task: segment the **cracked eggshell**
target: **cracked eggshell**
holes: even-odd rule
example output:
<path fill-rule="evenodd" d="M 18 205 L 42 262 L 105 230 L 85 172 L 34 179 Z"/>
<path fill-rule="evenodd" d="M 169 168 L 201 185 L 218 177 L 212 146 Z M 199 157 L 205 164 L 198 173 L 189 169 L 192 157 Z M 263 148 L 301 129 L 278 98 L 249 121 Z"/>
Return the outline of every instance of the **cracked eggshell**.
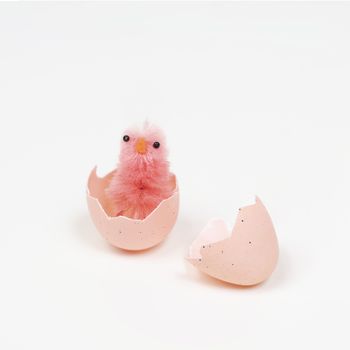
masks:
<path fill-rule="evenodd" d="M 256 203 L 239 209 L 235 225 L 231 234 L 222 220 L 212 220 L 205 228 L 193 243 L 190 248 L 188 260 L 201 271 L 215 278 L 232 284 L 248 286 L 260 283 L 267 279 L 273 271 L 277 263 L 278 257 L 278 243 L 274 228 L 270 217 L 266 209 L 260 199 L 256 196 Z"/>
<path fill-rule="evenodd" d="M 96 227 L 103 237 L 111 244 L 116 247 L 127 250 L 142 250 L 150 248 L 162 242 L 172 229 L 176 221 L 179 208 L 179 193 L 175 174 L 172 174 L 171 180 L 175 189 L 173 195 L 163 201 L 143 220 L 132 219 L 124 216 L 112 216 L 113 210 L 113 204 L 105 194 L 105 190 L 111 180 L 116 169 L 105 176 L 101 178 L 96 175 L 96 166 L 89 175 L 87 190 L 87 203 L 91 217 Z"/>

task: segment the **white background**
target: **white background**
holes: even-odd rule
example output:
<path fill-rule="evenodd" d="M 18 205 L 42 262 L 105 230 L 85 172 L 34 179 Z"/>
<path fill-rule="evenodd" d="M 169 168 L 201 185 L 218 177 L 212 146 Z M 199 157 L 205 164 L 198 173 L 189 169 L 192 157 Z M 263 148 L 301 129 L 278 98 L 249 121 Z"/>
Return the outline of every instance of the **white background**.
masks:
<path fill-rule="evenodd" d="M 350 4 L 155 4 L 4 4 L 0 4 L 0 150 L 1 162 L 0 285 L 0 349 L 122 349 L 271 349 L 324 348 L 349 349 L 350 186 L 350 99 Z M 85 184 L 90 171 L 96 163 L 102 176 L 116 165 L 123 130 L 136 122 L 143 122 L 145 118 L 159 124 L 167 133 L 172 169 L 179 178 L 181 197 L 180 217 L 169 238 L 157 248 L 141 253 L 125 253 L 108 245 L 97 232 L 88 215 L 85 197 Z M 232 226 L 237 207 L 250 202 L 255 193 L 259 195 L 271 214 L 280 242 L 280 259 L 276 270 L 268 281 L 254 288 L 233 287 L 202 275 L 183 260 L 190 244 L 211 217 L 222 217 Z"/>

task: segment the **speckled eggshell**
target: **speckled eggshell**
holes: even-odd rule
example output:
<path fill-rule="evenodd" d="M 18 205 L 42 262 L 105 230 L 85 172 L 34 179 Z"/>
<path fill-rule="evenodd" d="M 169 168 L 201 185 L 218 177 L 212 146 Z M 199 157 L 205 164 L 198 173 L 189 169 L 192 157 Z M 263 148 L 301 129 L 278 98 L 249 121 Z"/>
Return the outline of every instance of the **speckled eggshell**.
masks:
<path fill-rule="evenodd" d="M 272 222 L 266 209 L 258 197 L 256 197 L 256 203 L 240 209 L 232 233 L 229 232 L 223 220 L 214 220 L 210 222 L 191 246 L 188 260 L 201 271 L 213 277 L 233 284 L 246 286 L 253 285 L 260 283 L 267 279 L 273 271 L 277 263 L 278 257 L 278 242 Z"/>
<path fill-rule="evenodd" d="M 103 237 L 111 244 L 116 247 L 127 250 L 142 250 L 150 248 L 162 242 L 172 229 L 176 221 L 179 208 L 179 193 L 176 178 L 173 174 L 171 180 L 174 187 L 174 192 L 172 196 L 162 201 L 154 211 L 149 214 L 145 219 L 141 220 L 133 219 L 122 216 L 112 216 L 113 210 L 113 204 L 105 193 L 105 190 L 111 180 L 116 169 L 102 178 L 98 177 L 96 173 L 96 168 L 94 168 L 89 177 L 87 189 L 87 201 L 90 214 L 93 221 L 96 227 Z"/>

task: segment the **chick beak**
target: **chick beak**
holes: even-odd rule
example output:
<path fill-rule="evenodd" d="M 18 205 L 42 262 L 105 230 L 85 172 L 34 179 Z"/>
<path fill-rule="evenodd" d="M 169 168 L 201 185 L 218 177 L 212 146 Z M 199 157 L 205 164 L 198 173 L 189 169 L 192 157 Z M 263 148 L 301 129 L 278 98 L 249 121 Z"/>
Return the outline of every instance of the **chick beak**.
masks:
<path fill-rule="evenodd" d="M 139 138 L 136 143 L 135 147 L 136 151 L 140 154 L 145 154 L 147 149 L 147 145 L 145 139 L 143 138 Z"/>

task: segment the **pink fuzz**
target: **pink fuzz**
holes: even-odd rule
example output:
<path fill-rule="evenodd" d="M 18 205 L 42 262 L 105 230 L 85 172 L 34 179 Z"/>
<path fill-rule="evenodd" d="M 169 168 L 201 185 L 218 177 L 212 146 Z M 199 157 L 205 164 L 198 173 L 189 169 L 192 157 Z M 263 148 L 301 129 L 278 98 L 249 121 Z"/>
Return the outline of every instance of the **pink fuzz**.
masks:
<path fill-rule="evenodd" d="M 115 206 L 115 210 L 116 216 L 122 215 L 135 219 L 143 219 L 149 215 L 159 204 L 163 200 L 171 196 L 173 191 L 170 179 L 169 166 L 167 159 L 167 151 L 165 142 L 165 138 L 161 130 L 146 123 L 142 130 L 127 130 L 124 135 L 128 135 L 130 139 L 126 142 L 122 140 L 121 150 L 117 172 L 115 174 L 106 190 L 107 194 L 112 200 Z M 143 138 L 146 144 L 146 149 L 145 153 L 141 153 L 137 152 L 137 143 Z M 160 147 L 156 148 L 152 145 L 159 141 Z"/>

